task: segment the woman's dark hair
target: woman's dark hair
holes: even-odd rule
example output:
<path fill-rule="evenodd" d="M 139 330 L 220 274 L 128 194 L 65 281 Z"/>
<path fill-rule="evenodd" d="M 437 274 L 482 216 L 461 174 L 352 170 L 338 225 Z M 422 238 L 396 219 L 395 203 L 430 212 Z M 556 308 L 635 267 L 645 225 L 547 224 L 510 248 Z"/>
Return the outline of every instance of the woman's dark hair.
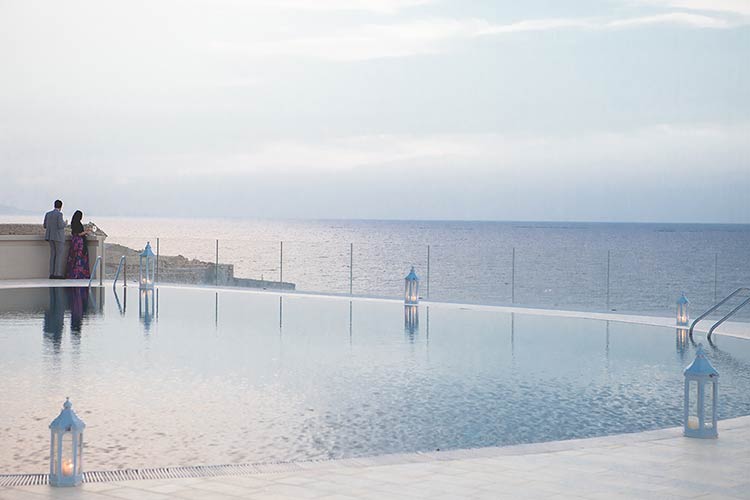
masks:
<path fill-rule="evenodd" d="M 71 230 L 73 234 L 79 234 L 84 232 L 84 228 L 81 221 L 83 214 L 80 210 L 76 210 L 73 215 L 71 221 Z"/>

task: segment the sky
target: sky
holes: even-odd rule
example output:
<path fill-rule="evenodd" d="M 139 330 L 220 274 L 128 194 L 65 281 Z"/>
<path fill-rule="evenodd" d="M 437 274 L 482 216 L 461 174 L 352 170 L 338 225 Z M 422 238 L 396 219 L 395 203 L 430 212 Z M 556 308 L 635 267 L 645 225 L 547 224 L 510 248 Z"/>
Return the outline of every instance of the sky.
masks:
<path fill-rule="evenodd" d="M 81 208 L 87 215 L 232 216 L 236 217 L 707 222 L 750 223 L 750 0 L 557 0 L 495 1 L 471 0 L 105 0 L 77 1 L 0 0 L 0 204 L 41 212 L 61 197 L 68 211 Z"/>

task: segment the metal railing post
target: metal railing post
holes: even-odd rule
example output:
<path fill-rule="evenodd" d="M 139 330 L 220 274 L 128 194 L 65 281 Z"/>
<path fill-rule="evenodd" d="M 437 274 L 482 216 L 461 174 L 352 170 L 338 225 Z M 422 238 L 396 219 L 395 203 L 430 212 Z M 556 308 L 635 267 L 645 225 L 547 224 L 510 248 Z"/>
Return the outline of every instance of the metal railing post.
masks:
<path fill-rule="evenodd" d="M 610 270 L 611 254 L 611 250 L 608 250 L 607 255 L 607 271 L 606 294 L 606 308 L 608 312 L 610 309 Z"/>
<path fill-rule="evenodd" d="M 430 246 L 428 243 L 427 248 L 427 266 L 426 287 L 426 296 L 429 300 L 430 290 Z"/>
<path fill-rule="evenodd" d="M 155 274 L 155 282 L 159 284 L 159 258 L 160 254 L 159 243 L 159 239 L 157 236 L 156 241 L 156 253 Z"/>
<path fill-rule="evenodd" d="M 718 253 L 715 253 L 715 262 L 714 283 L 714 302 L 716 302 L 718 297 L 717 292 L 717 287 L 718 267 Z"/>
<path fill-rule="evenodd" d="M 513 247 L 512 250 L 512 265 L 511 288 L 511 295 L 512 293 L 511 303 L 514 304 L 515 302 L 515 247 Z"/>
<path fill-rule="evenodd" d="M 95 275 L 98 271 L 99 274 L 100 280 L 100 287 L 101 285 L 101 275 L 102 273 L 100 268 L 101 266 L 102 258 L 101 256 L 97 256 L 91 272 L 89 281 L 88 286 L 90 288 Z"/>
<path fill-rule="evenodd" d="M 120 259 L 116 272 L 114 276 L 112 287 L 113 287 L 113 290 L 116 290 L 116 284 L 120 274 L 120 270 L 125 270 L 127 266 L 126 261 L 126 256 L 122 255 Z M 127 285 L 126 282 L 126 273 L 123 273 L 123 285 L 124 289 Z"/>
<path fill-rule="evenodd" d="M 350 289 L 349 291 L 350 295 L 353 295 L 353 243 L 350 243 Z"/>

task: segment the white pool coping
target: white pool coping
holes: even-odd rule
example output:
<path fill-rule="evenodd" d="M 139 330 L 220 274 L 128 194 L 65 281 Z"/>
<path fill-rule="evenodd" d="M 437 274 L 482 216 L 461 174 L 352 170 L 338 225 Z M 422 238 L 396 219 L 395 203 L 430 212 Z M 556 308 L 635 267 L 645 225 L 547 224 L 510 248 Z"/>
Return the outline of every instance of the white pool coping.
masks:
<path fill-rule="evenodd" d="M 423 300 L 419 303 L 421 307 L 450 308 L 461 308 L 467 310 L 488 311 L 532 315 L 599 320 L 673 328 L 677 328 L 674 317 L 654 316 L 647 315 L 567 310 L 514 306 L 470 304 L 454 302 L 442 302 Z M 272 289 L 262 290 L 237 287 L 221 287 L 179 284 L 161 284 L 156 288 L 175 289 L 187 288 L 211 291 L 252 294 L 271 294 L 276 296 L 326 299 L 350 301 L 371 301 L 395 303 L 402 303 L 401 300 L 391 298 L 341 294 L 276 290 Z M 59 287 L 88 286 L 88 280 L 68 280 L 27 279 L 23 280 L 0 280 L 0 289 L 9 288 Z M 750 323 L 731 321 L 726 321 L 714 333 L 718 335 L 746 339 L 750 339 Z M 713 322 L 707 319 L 695 326 L 694 333 L 706 334 Z M 111 280 L 105 280 L 103 286 L 111 289 L 113 284 Z M 137 288 L 137 282 L 133 282 L 129 287 Z M 91 285 L 98 287 L 98 279 Z M 119 282 L 116 289 L 121 290 L 122 286 Z"/>

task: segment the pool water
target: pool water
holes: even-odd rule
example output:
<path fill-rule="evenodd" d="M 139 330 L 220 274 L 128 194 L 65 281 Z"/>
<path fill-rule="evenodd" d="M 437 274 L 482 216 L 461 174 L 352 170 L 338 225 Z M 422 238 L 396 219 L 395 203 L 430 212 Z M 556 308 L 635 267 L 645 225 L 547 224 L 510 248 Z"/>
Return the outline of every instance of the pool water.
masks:
<path fill-rule="evenodd" d="M 418 324 L 406 325 L 404 306 L 397 302 L 243 292 L 161 288 L 156 298 L 133 289 L 115 296 L 111 288 L 95 289 L 0 289 L 0 377 L 2 381 L 0 473 L 43 472 L 48 468 L 49 425 L 67 395 L 85 423 L 85 466 L 87 470 L 145 467 L 322 459 L 536 442 L 648 430 L 682 424 L 683 369 L 692 359 L 696 348 L 672 329 L 589 320 L 502 313 L 484 308 L 437 305 L 418 307 Z M 720 419 L 750 414 L 750 341 L 719 337 L 717 349 L 707 348 L 709 358 L 720 373 Z"/>

